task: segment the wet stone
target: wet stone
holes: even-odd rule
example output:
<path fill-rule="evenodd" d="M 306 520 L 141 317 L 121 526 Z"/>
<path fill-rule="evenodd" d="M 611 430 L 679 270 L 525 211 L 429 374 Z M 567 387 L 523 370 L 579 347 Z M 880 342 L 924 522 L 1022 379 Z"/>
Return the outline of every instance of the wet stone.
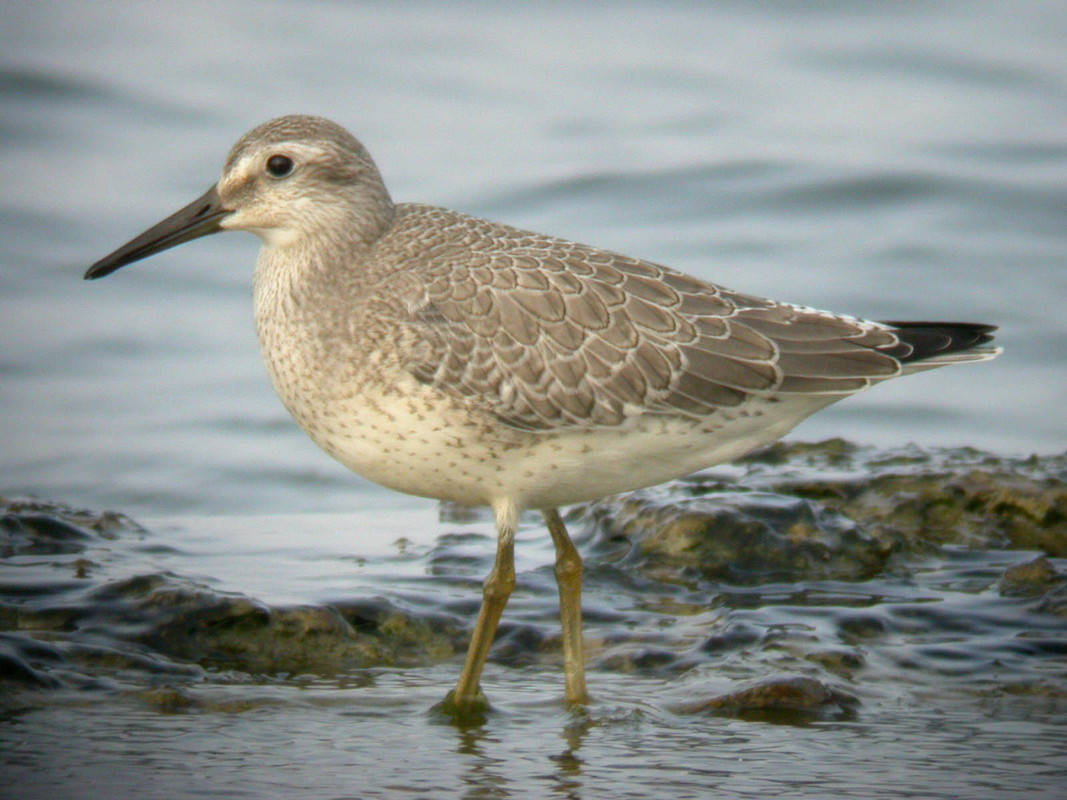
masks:
<path fill-rule="evenodd" d="M 730 491 L 677 500 L 658 487 L 592 506 L 587 513 L 601 535 L 615 544 L 621 536 L 635 545 L 624 562 L 663 575 L 669 570 L 689 570 L 706 577 L 755 582 L 789 578 L 837 578 L 858 579 L 881 570 L 890 551 L 878 541 L 863 534 L 857 525 L 844 515 L 805 500 L 762 492 Z"/>
<path fill-rule="evenodd" d="M 151 534 L 118 514 L 97 514 L 39 501 L 0 501 L 0 538 L 6 558 L 0 592 L 0 639 L 0 682 L 38 688 L 86 685 L 102 674 L 123 680 L 165 675 L 178 680 L 202 680 L 206 670 L 219 674 L 231 670 L 253 675 L 291 676 L 309 673 L 327 677 L 365 668 L 410 663 L 428 663 L 452 657 L 456 650 L 453 640 L 464 635 L 462 629 L 450 630 L 441 615 L 413 618 L 383 599 L 367 599 L 351 605 L 352 624 L 336 606 L 274 607 L 238 594 L 219 592 L 183 576 L 143 570 L 141 540 Z M 96 557 L 90 561 L 83 553 L 92 547 Z M 113 576 L 115 569 L 136 574 Z M 69 579 L 53 580 L 55 574 L 70 575 Z"/>
<path fill-rule="evenodd" d="M 878 639 L 884 636 L 888 631 L 888 626 L 884 620 L 879 617 L 867 614 L 845 614 L 838 621 L 838 629 L 840 637 L 847 642 L 860 642 Z"/>
<path fill-rule="evenodd" d="M 512 667 L 519 667 L 543 662 L 545 652 L 558 652 L 560 648 L 558 638 L 553 640 L 535 626 L 509 624 L 501 623 L 491 651 L 490 661 Z"/>
<path fill-rule="evenodd" d="M 1055 588 L 1048 592 L 1036 608 L 1039 612 L 1067 618 L 1067 585 L 1060 584 Z"/>
<path fill-rule="evenodd" d="M 139 693 L 139 698 L 152 707 L 164 713 L 178 713 L 186 711 L 194 707 L 196 702 L 188 691 L 170 686 L 162 686 L 158 687 L 151 687 Z"/>
<path fill-rule="evenodd" d="M 49 673 L 47 666 L 61 661 L 61 655 L 54 649 L 38 643 L 27 637 L 8 634 L 0 636 L 0 687 L 16 685 L 31 688 L 59 688 L 63 683 Z"/>
<path fill-rule="evenodd" d="M 67 554 L 83 551 L 87 543 L 99 537 L 110 538 L 123 531 L 143 530 L 128 517 L 118 513 L 75 509 L 35 499 L 0 498 L 0 559 L 21 555 Z"/>
<path fill-rule="evenodd" d="M 1049 593 L 1052 589 L 1067 584 L 1067 576 L 1059 572 L 1046 557 L 1041 557 L 1032 561 L 1012 566 L 1006 570 L 1000 582 L 1000 592 L 1004 597 L 1037 597 Z"/>
<path fill-rule="evenodd" d="M 672 668 L 679 663 L 680 659 L 678 655 L 668 650 L 650 647 L 646 647 L 641 649 L 616 652 L 597 661 L 596 667 L 627 674 L 639 674 L 654 675 L 672 672 Z"/>
<path fill-rule="evenodd" d="M 834 688 L 818 680 L 804 676 L 778 676 L 756 682 L 738 690 L 684 707 L 685 714 L 706 712 L 752 720 L 799 723 L 821 719 L 839 719 L 852 717 L 860 701 L 851 694 Z"/>
<path fill-rule="evenodd" d="M 762 638 L 762 633 L 751 626 L 739 624 L 731 624 L 726 629 L 707 638 L 702 645 L 702 650 L 711 655 L 718 655 L 754 646 L 758 644 Z"/>
<path fill-rule="evenodd" d="M 213 669 L 234 669 L 254 674 L 293 675 L 308 673 L 327 676 L 358 669 L 446 657 L 453 652 L 446 639 L 427 626 L 418 624 L 397 613 L 381 614 L 375 627 L 357 631 L 335 607 L 323 606 L 271 607 L 240 596 L 224 596 L 205 591 L 167 590 L 154 595 L 144 609 L 155 617 L 146 627 L 142 641 L 170 657 L 191 661 Z"/>
<path fill-rule="evenodd" d="M 0 528 L 4 533 L 3 556 L 58 554 L 81 552 L 84 548 L 84 542 L 91 538 L 89 534 L 64 520 L 49 516 L 46 513 L 8 513 L 0 517 Z"/>
<path fill-rule="evenodd" d="M 595 531 L 593 547 L 605 556 L 665 575 L 672 570 L 734 581 L 816 578 L 862 579 L 892 567 L 901 556 L 932 554 L 947 545 L 981 548 L 1035 550 L 1051 557 L 1067 557 L 1067 455 L 1008 460 L 968 448 L 927 452 L 914 447 L 889 452 L 856 446 L 838 439 L 820 443 L 777 444 L 738 462 L 748 470 L 742 478 L 720 476 L 713 472 L 588 505 L 583 518 Z"/>
<path fill-rule="evenodd" d="M 976 548 L 1005 548 L 1039 551 L 1054 557 L 1067 557 L 1067 454 L 1023 459 L 1003 458 L 968 448 L 926 451 L 913 447 L 889 453 L 868 448 L 844 448 L 835 441 L 802 445 L 778 444 L 768 449 L 779 466 L 771 470 L 761 454 L 750 457 L 746 485 L 763 487 L 814 500 L 854 521 L 863 531 L 898 552 L 927 551 L 947 543 Z"/>
<path fill-rule="evenodd" d="M 809 653 L 805 656 L 808 661 L 818 664 L 832 673 L 844 677 L 851 677 L 866 665 L 866 661 L 861 653 L 851 650 L 821 650 Z"/>

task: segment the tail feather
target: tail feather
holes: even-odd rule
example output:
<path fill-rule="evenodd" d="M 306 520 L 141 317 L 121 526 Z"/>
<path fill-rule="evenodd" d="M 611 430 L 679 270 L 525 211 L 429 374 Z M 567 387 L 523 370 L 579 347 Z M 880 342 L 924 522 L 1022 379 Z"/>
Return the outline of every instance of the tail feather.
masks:
<path fill-rule="evenodd" d="M 985 324 L 949 322 L 910 322 L 888 321 L 883 323 L 890 327 L 898 340 L 896 344 L 876 349 L 899 360 L 907 372 L 956 363 L 987 360 L 993 358 L 1001 352 L 1000 348 L 990 346 L 996 326 Z"/>

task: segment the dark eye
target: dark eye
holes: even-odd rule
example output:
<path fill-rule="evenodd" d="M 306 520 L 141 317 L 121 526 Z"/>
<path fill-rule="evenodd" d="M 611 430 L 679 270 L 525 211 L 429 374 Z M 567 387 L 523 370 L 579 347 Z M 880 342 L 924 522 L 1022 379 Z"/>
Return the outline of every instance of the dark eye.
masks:
<path fill-rule="evenodd" d="M 266 165 L 267 172 L 272 176 L 277 178 L 281 178 L 290 174 L 294 167 L 294 161 L 289 157 L 284 155 L 276 154 L 268 158 Z"/>

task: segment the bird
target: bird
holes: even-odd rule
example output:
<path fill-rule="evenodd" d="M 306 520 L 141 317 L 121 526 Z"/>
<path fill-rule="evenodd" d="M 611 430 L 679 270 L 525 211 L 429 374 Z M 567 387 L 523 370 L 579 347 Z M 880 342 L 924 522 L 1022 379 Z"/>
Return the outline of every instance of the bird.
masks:
<path fill-rule="evenodd" d="M 741 456 L 780 438 L 815 411 L 885 380 L 929 368 L 994 358 L 993 325 L 955 322 L 875 322 L 737 292 L 648 261 L 425 204 L 394 202 L 368 149 L 339 124 L 318 116 L 288 115 L 260 124 L 231 148 L 218 181 L 202 196 L 92 265 L 83 277 L 93 280 L 168 248 L 221 231 L 251 231 L 263 240 L 252 279 L 256 327 L 264 361 L 277 395 L 302 429 L 328 454 L 371 481 L 407 494 L 492 508 L 497 532 L 496 552 L 459 680 L 443 702 L 457 714 L 489 706 L 480 681 L 499 621 L 515 584 L 514 539 L 521 511 L 540 510 L 554 545 L 561 620 L 565 702 L 571 707 L 589 703 L 581 625 L 582 560 L 568 533 L 559 509 L 672 480 Z"/>

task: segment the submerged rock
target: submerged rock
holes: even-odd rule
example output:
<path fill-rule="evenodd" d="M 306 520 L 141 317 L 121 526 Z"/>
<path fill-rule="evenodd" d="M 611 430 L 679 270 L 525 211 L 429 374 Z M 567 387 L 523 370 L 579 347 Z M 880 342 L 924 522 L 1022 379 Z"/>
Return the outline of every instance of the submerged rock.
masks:
<path fill-rule="evenodd" d="M 308 673 L 325 676 L 371 667 L 430 662 L 451 657 L 465 633 L 442 616 L 412 617 L 384 598 L 369 598 L 344 606 L 273 607 L 243 595 L 218 591 L 181 575 L 147 571 L 135 544 L 151 534 L 128 518 L 113 513 L 100 514 L 37 501 L 0 501 L 0 542 L 7 571 L 0 592 L 0 636 L 0 683 L 42 688 L 87 687 L 103 674 L 116 681 L 136 673 L 180 679 L 201 679 L 206 671 L 289 677 Z"/>
<path fill-rule="evenodd" d="M 1001 594 L 1008 597 L 1035 597 L 1047 594 L 1050 590 L 1067 584 L 1067 576 L 1057 570 L 1047 558 L 1043 556 L 1032 561 L 1012 566 L 1005 571 L 1000 583 Z"/>
<path fill-rule="evenodd" d="M 1006 548 L 1040 551 L 1054 557 L 1067 557 L 1067 454 L 1023 459 L 1003 458 L 967 448 L 925 451 L 913 447 L 893 453 L 849 446 L 834 440 L 812 445 L 778 444 L 741 462 L 752 467 L 744 482 L 809 499 L 846 515 L 871 535 L 898 549 L 922 549 L 930 545 L 955 544 L 973 548 Z M 770 462 L 776 469 L 763 469 Z"/>
<path fill-rule="evenodd" d="M 860 701 L 854 696 L 810 677 L 800 676 L 778 676 L 753 683 L 733 692 L 688 705 L 680 709 L 683 713 L 711 712 L 722 715 L 776 722 L 797 723 L 822 719 L 839 719 L 851 717 Z"/>
<path fill-rule="evenodd" d="M 947 544 L 972 548 L 1036 550 L 1055 557 L 1067 557 L 1067 456 L 1006 460 L 968 449 L 928 452 L 913 448 L 890 454 L 832 440 L 816 444 L 779 444 L 741 461 L 747 472 L 740 479 L 707 474 L 590 504 L 582 518 L 594 530 L 593 547 L 606 556 L 663 578 L 674 572 L 680 580 L 691 574 L 739 582 L 797 579 L 864 579 L 887 569 L 893 556 L 930 553 Z"/>
<path fill-rule="evenodd" d="M 627 563 L 635 562 L 663 577 L 671 570 L 694 571 L 706 577 L 748 582 L 786 579 L 795 577 L 857 579 L 879 571 L 891 550 L 873 537 L 865 535 L 855 523 L 842 514 L 806 500 L 758 491 L 717 491 L 705 497 L 678 499 L 663 495 L 663 489 L 650 489 L 590 507 L 589 515 L 600 536 L 610 539 L 624 538 L 634 542 L 634 550 L 628 554 Z"/>

